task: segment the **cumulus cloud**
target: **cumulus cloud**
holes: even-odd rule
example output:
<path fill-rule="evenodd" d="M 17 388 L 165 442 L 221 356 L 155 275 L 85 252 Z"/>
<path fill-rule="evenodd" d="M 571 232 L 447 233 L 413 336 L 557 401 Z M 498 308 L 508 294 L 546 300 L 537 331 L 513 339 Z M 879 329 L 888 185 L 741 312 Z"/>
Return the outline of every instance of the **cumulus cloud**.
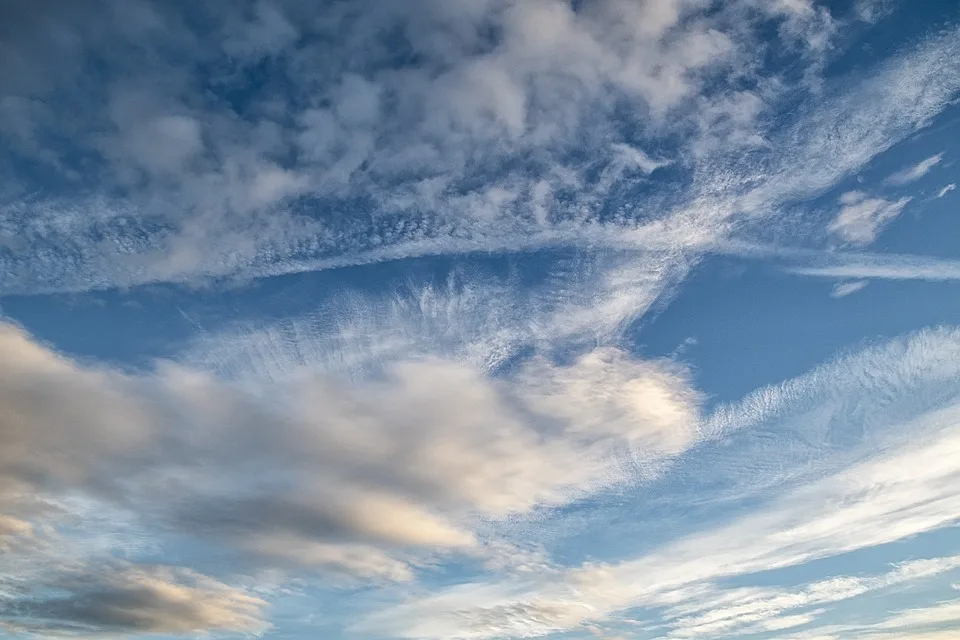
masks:
<path fill-rule="evenodd" d="M 502 518 L 556 505 L 634 479 L 617 461 L 635 448 L 656 459 L 676 454 L 694 442 L 698 399 L 675 364 L 636 361 L 617 351 L 602 349 L 562 367 L 542 360 L 526 365 L 511 380 L 493 381 L 462 365 L 430 359 L 395 364 L 379 378 L 354 386 L 313 373 L 268 386 L 227 382 L 167 363 L 144 375 L 87 367 L 58 355 L 8 324 L 0 332 L 4 366 L 0 372 L 0 404 L 3 408 L 0 503 L 12 515 L 4 529 L 23 534 L 30 521 L 24 495 L 56 500 L 75 494 L 127 514 L 150 531 L 175 531 L 195 539 L 225 545 L 255 567 L 308 567 L 372 579 L 409 580 L 416 553 L 453 552 L 482 555 L 475 518 Z M 37 520 L 56 522 L 55 514 Z"/>
<path fill-rule="evenodd" d="M 834 221 L 829 225 L 828 230 L 847 242 L 863 245 L 872 243 L 883 228 L 900 214 L 911 198 L 907 197 L 892 201 L 877 197 L 870 197 L 861 191 L 852 191 L 842 195 L 839 200 L 841 208 Z"/>
<path fill-rule="evenodd" d="M 89 278 L 68 288 L 95 286 L 99 277 L 119 285 L 158 280 L 187 280 L 291 262 L 376 250 L 383 246 L 469 237 L 481 244 L 580 216 L 584 204 L 563 205 L 577 191 L 595 199 L 601 187 L 583 182 L 585 167 L 571 152 L 595 141 L 597 158 L 614 172 L 633 167 L 646 174 L 663 164 L 617 133 L 609 105 L 624 99 L 643 120 L 682 116 L 681 104 L 699 92 L 709 78 L 730 72 L 746 29 L 689 19 L 703 12 L 704 3 L 684 0 L 650 3 L 599 2 L 579 9 L 560 1 L 474 3 L 453 12 L 442 2 L 411 0 L 381 12 L 375 3 L 317 6 L 300 1 L 244 3 L 234 9 L 220 3 L 181 15 L 147 1 L 132 3 L 119 16 L 140 15 L 139 30 L 115 23 L 61 22 L 55 11 L 13 9 L 7 22 L 32 35 L 9 45 L 18 56 L 33 39 L 61 49 L 47 34 L 55 30 L 69 34 L 73 58 L 100 57 L 102 74 L 73 74 L 69 82 L 49 73 L 50 85 L 24 88 L 11 80 L 0 87 L 15 102 L 28 132 L 41 127 L 41 109 L 57 113 L 79 91 L 109 104 L 105 113 L 92 110 L 58 123 L 57 135 L 91 155 L 93 170 L 72 169 L 97 186 L 94 201 L 46 199 L 41 202 L 7 201 L 7 211 L 14 215 L 24 206 L 74 225 L 81 235 L 65 234 L 18 216 L 20 230 L 36 241 L 78 253 Z M 373 214 L 334 224 L 317 222 L 315 207 L 349 205 L 359 198 Z M 247 85 L 248 98 L 230 102 L 248 68 L 263 63 L 290 82 Z M 110 53 L 131 45 L 128 34 L 149 59 L 135 71 Z M 528 219 L 534 200 L 550 205 L 554 221 Z M 64 211 L 76 207 L 108 211 L 95 233 L 85 211 Z M 127 248 L 120 256 L 92 238 L 105 235 Z M 56 287 L 69 273 L 32 273 Z M 375 35 L 389 32 L 400 38 L 389 52 Z M 212 37 L 200 35 L 204 21 L 223 24 Z M 70 161 L 61 150 L 53 168 Z M 418 60 L 416 65 L 405 63 L 405 51 Z"/>

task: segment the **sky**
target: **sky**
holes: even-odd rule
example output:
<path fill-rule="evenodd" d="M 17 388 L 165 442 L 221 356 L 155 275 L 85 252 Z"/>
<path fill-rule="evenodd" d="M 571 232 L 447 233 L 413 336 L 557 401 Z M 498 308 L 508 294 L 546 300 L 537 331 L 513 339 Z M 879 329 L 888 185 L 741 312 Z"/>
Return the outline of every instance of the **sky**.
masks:
<path fill-rule="evenodd" d="M 7 0 L 0 4 L 0 638 L 237 638 L 361 640 L 955 640 L 960 634 L 960 5 L 952 0 L 73 0 Z"/>

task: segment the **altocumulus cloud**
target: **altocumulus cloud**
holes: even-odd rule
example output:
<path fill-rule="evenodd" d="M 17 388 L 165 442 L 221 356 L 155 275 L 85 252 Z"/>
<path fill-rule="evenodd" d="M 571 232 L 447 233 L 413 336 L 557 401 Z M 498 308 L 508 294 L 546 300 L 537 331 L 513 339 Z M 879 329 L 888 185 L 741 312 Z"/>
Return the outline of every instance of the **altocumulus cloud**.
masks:
<path fill-rule="evenodd" d="M 838 34 L 838 21 L 811 1 L 765 3 L 743 0 L 716 7 L 701 0 L 666 0 L 640 3 L 604 0 L 577 6 L 554 0 L 519 2 L 409 0 L 385 8 L 373 2 L 315 4 L 296 0 L 178 5 L 138 1 L 7 3 L 0 88 L 5 154 L 4 233 L 43 250 L 40 254 L 0 253 L 3 291 L 74 290 L 234 276 L 251 277 L 409 255 L 564 244 L 625 242 L 621 232 L 643 222 L 662 222 L 678 207 L 697 219 L 683 231 L 710 235 L 725 218 L 743 208 L 762 209 L 790 186 L 759 190 L 731 181 L 731 153 L 748 153 L 738 168 L 747 176 L 760 169 L 754 153 L 773 154 L 772 178 L 822 190 L 823 177 L 805 180 L 782 160 L 798 156 L 809 174 L 816 156 L 839 151 L 831 181 L 906 132 L 946 97 L 939 89 L 951 84 L 950 52 L 938 51 L 912 71 L 943 75 L 937 90 L 900 83 L 899 93 L 880 105 L 868 131 L 837 102 L 812 119 L 840 119 L 842 141 L 822 140 L 803 149 L 778 149 L 799 139 L 770 140 L 769 116 L 802 78 L 763 78 L 754 57 L 765 25 L 778 24 L 782 44 L 816 71 Z M 683 177 L 671 188 L 630 210 L 606 207 L 679 156 Z M 692 178 L 708 202 L 676 195 Z M 676 243 L 669 224 L 654 235 Z M 38 196 L 36 169 L 48 175 Z M 755 192 L 740 203 L 740 190 Z M 648 149 L 672 148 L 669 156 Z"/>

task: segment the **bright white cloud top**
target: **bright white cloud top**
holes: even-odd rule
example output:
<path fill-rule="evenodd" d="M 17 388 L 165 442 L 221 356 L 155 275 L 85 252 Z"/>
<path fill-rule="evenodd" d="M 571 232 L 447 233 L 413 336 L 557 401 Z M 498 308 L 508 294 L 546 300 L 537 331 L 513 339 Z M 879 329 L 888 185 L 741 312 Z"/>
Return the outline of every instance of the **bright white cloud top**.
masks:
<path fill-rule="evenodd" d="M 955 187 L 960 136 L 960 10 L 950 2 L 778 0 L 403 0 L 398 2 L 13 0 L 0 9 L 0 637 L 250 637 L 406 640 L 755 638 L 759 640 L 946 639 L 960 635 L 960 308 Z"/>

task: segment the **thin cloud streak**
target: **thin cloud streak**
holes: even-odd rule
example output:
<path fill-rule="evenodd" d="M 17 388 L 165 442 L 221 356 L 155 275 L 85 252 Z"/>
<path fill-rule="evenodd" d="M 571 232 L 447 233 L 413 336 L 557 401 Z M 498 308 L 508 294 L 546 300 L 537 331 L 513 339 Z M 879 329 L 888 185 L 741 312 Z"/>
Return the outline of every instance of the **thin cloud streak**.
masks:
<path fill-rule="evenodd" d="M 944 154 L 940 153 L 923 160 L 914 166 L 892 175 L 886 180 L 891 184 L 902 186 L 917 180 L 925 176 L 942 161 Z"/>

